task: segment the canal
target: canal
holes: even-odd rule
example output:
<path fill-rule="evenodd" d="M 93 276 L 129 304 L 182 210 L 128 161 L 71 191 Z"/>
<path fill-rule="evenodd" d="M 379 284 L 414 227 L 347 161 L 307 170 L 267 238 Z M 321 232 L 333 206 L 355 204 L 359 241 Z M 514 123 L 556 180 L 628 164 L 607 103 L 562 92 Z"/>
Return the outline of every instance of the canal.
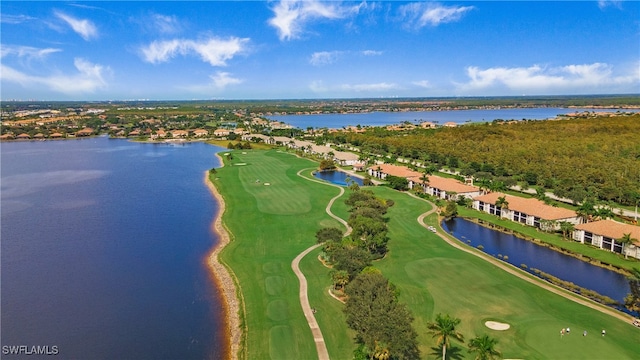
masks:
<path fill-rule="evenodd" d="M 527 265 L 527 270 L 533 273 L 531 269 L 535 268 L 548 274 L 611 298 L 620 303 L 624 303 L 624 298 L 630 291 L 629 283 L 625 276 L 610 270 L 599 267 L 515 236 L 485 227 L 468 220 L 460 218 L 456 218 L 442 223 L 443 229 L 461 241 L 473 247 L 483 246 L 483 251 L 490 255 L 504 259 L 507 257 L 505 261 L 519 267 L 523 264 Z"/>

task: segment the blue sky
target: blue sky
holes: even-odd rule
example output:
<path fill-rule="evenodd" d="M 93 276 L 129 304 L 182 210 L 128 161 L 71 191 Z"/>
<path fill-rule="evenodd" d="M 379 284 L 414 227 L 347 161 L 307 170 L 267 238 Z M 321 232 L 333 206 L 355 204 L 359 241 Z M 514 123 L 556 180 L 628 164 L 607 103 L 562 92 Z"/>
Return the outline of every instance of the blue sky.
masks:
<path fill-rule="evenodd" d="M 156 1 L 129 2 L 125 1 L 51 2 L 1 1 L 1 100 L 109 100 L 274 99 L 544 95 L 640 93 L 640 1 L 566 1 L 528 2 L 522 1 L 430 2 L 308 1 L 208 1 L 186 2 Z"/>

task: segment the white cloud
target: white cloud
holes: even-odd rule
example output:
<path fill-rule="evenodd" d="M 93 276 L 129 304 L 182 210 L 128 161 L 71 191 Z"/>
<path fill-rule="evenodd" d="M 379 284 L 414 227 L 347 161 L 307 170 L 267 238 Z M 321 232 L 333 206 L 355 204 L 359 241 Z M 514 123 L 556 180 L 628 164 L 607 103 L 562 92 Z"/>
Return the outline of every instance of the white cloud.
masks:
<path fill-rule="evenodd" d="M 429 2 L 430 3 L 418 2 L 405 5 L 399 7 L 398 11 L 400 15 L 400 19 L 404 22 L 406 28 L 417 29 L 427 26 L 437 26 L 444 23 L 454 22 L 460 20 L 463 15 L 474 8 L 473 6 L 445 6 L 441 4 Z"/>
<path fill-rule="evenodd" d="M 399 88 L 397 84 L 382 82 L 383 83 L 364 84 L 344 84 L 339 87 L 343 90 L 358 92 L 372 92 L 393 90 Z"/>
<path fill-rule="evenodd" d="M 212 80 L 215 87 L 219 89 L 223 89 L 229 85 L 233 85 L 242 83 L 244 81 L 243 80 L 236 78 L 232 77 L 230 73 L 226 72 L 218 72 L 214 75 L 209 76 Z"/>
<path fill-rule="evenodd" d="M 63 51 L 61 49 L 53 48 L 37 48 L 26 46 L 21 46 L 3 45 L 0 49 L 0 57 L 3 57 L 12 55 L 29 60 L 35 59 L 37 60 L 42 59 L 46 57 L 50 54 Z"/>
<path fill-rule="evenodd" d="M 431 86 L 430 82 L 426 80 L 423 80 L 419 81 L 415 81 L 411 83 L 413 84 L 420 87 L 425 88 L 430 88 Z"/>
<path fill-rule="evenodd" d="M 3 14 L 0 18 L 0 23 L 13 24 L 19 24 L 30 21 L 35 20 L 36 20 L 36 18 L 26 15 L 17 15 Z"/>
<path fill-rule="evenodd" d="M 383 52 L 382 51 L 370 50 L 365 50 L 360 53 L 365 56 L 379 56 L 383 54 Z"/>
<path fill-rule="evenodd" d="M 98 36 L 97 28 L 95 26 L 91 21 L 84 19 L 77 19 L 61 12 L 56 12 L 55 15 L 59 18 L 64 21 L 77 33 L 85 40 L 87 41 Z"/>
<path fill-rule="evenodd" d="M 268 20 L 269 24 L 277 29 L 279 38 L 281 41 L 299 38 L 303 30 L 305 23 L 315 19 L 340 19 L 359 12 L 362 4 L 351 6 L 345 6 L 338 2 L 329 2 L 327 3 L 314 0 L 283 1 L 276 4 L 272 9 L 274 13 L 274 17 Z"/>
<path fill-rule="evenodd" d="M 212 38 L 197 41 L 185 39 L 178 39 L 163 41 L 155 41 L 145 47 L 141 48 L 141 53 L 144 60 L 151 63 L 156 63 L 165 62 L 177 55 L 183 55 L 196 54 L 200 56 L 203 61 L 207 62 L 212 66 L 226 66 L 226 62 L 238 54 L 246 51 L 246 45 L 250 39 L 244 38 L 231 37 L 225 40 L 213 37 Z"/>
<path fill-rule="evenodd" d="M 324 51 L 320 52 L 316 52 L 312 54 L 309 63 L 315 66 L 319 66 L 328 65 L 336 62 L 339 57 L 343 52 L 339 51 Z"/>
<path fill-rule="evenodd" d="M 499 67 L 484 69 L 472 66 L 467 68 L 466 72 L 470 80 L 464 84 L 458 84 L 459 90 L 467 91 L 503 88 L 524 93 L 584 93 L 588 92 L 597 93 L 613 87 L 636 84 L 636 86 L 640 85 L 640 78 L 637 73 L 629 73 L 615 76 L 611 65 L 600 63 L 588 64 L 570 65 L 558 67 L 543 67 L 539 65 L 535 65 L 528 67 L 517 67 L 513 68 Z"/>
<path fill-rule="evenodd" d="M 610 6 L 612 6 L 621 9 L 622 7 L 622 1 L 620 0 L 598 0 L 598 7 L 602 10 Z"/>
<path fill-rule="evenodd" d="M 170 16 L 158 14 L 153 14 L 151 17 L 151 27 L 160 33 L 165 34 L 172 34 L 181 31 L 181 26 L 178 20 L 175 16 Z"/>
<path fill-rule="evenodd" d="M 104 77 L 112 71 L 108 68 L 98 64 L 94 64 L 81 58 L 76 58 L 73 63 L 78 73 L 72 74 L 55 74 L 48 76 L 37 76 L 24 73 L 5 65 L 0 65 L 0 80 L 17 83 L 26 88 L 35 88 L 43 86 L 57 92 L 69 94 L 80 94 L 88 92 L 93 92 L 98 89 L 104 88 L 108 85 Z"/>

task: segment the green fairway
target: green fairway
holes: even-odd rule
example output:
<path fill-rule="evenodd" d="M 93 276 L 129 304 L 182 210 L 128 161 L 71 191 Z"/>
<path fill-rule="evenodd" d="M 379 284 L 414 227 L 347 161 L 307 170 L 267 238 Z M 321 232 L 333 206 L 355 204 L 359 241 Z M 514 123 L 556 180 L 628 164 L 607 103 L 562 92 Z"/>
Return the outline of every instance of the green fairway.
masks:
<path fill-rule="evenodd" d="M 342 227 L 339 223 L 326 214 L 325 208 L 330 199 L 339 193 L 338 189 L 306 180 L 295 174 L 300 170 L 317 166 L 313 162 L 275 151 L 228 151 L 233 158 L 230 162 L 226 156 L 224 168 L 218 169 L 213 181 L 223 195 L 227 208 L 222 220 L 232 234 L 232 241 L 221 254 L 222 260 L 231 266 L 240 284 L 240 289 L 245 301 L 246 359 L 311 359 L 317 357 L 312 336 L 302 312 L 298 297 L 298 282 L 291 269 L 291 261 L 302 251 L 315 243 L 315 232 L 323 226 Z"/>
<path fill-rule="evenodd" d="M 426 324 L 434 319 L 437 313 L 447 313 L 462 320 L 459 329 L 467 339 L 486 334 L 499 339 L 498 348 L 507 359 L 631 359 L 640 357 L 640 330 L 627 323 L 576 303 L 513 276 L 485 261 L 457 249 L 418 224 L 417 217 L 430 209 L 430 204 L 388 188 L 377 187 L 373 190 L 382 198 L 395 200 L 395 205 L 389 209 L 389 252 L 385 258 L 373 264 L 398 287 L 401 301 L 411 308 L 423 358 L 432 358 L 435 341 L 426 331 Z M 291 260 L 315 242 L 314 232 L 325 226 L 344 228 L 326 214 L 325 208 L 330 199 L 339 193 L 337 188 L 310 181 L 296 175 L 298 171 L 316 166 L 313 162 L 272 150 L 268 151 L 232 151 L 233 160 L 225 162 L 225 168 L 218 169 L 214 183 L 224 196 L 228 208 L 222 219 L 233 235 L 233 241 L 222 253 L 222 260 L 231 266 L 238 279 L 245 302 L 246 359 L 313 359 L 317 357 L 312 336 L 302 312 L 298 298 L 298 283 L 291 269 Z M 332 359 L 350 359 L 355 348 L 352 332 L 347 329 L 341 303 L 329 296 L 330 271 L 317 260 L 319 249 L 308 254 L 299 264 L 308 281 L 310 305 L 318 310 L 316 316 Z M 512 327 L 505 331 L 490 330 L 483 324 L 489 320 L 507 323 Z M 346 219 L 348 213 L 342 199 L 338 199 L 331 210 L 337 215 Z M 453 343 L 462 359 L 472 359 L 465 345 Z M 560 338 L 560 329 L 571 327 L 571 333 Z M 424 221 L 430 225 L 436 225 L 437 217 L 431 216 Z M 602 328 L 607 330 L 606 337 L 599 335 Z M 581 333 L 585 330 L 589 333 L 585 338 Z"/>

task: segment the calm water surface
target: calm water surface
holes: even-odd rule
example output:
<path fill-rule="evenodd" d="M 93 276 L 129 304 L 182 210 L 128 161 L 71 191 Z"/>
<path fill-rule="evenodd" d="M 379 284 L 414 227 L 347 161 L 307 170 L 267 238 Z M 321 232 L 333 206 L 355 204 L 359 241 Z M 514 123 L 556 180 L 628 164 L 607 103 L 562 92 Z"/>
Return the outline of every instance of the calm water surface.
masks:
<path fill-rule="evenodd" d="M 349 174 L 342 171 L 318 171 L 314 172 L 314 177 L 342 186 L 347 186 L 347 178 L 349 178 L 355 182 L 360 186 L 363 186 L 363 181 L 361 178 L 349 175 Z"/>
<path fill-rule="evenodd" d="M 400 123 L 405 121 L 414 122 L 429 121 L 441 124 L 448 122 L 462 123 L 469 122 L 490 122 L 497 119 L 510 120 L 520 120 L 524 119 L 539 120 L 554 118 L 558 115 L 584 111 L 595 111 L 591 109 L 543 108 L 525 108 L 521 109 L 462 110 L 407 112 L 380 112 L 345 114 L 285 115 L 269 116 L 270 119 L 284 122 L 298 128 L 305 129 L 309 127 L 318 128 L 340 128 L 348 126 L 380 126 Z M 618 110 L 598 110 L 598 112 L 614 112 Z"/>
<path fill-rule="evenodd" d="M 624 298 L 630 291 L 628 280 L 623 275 L 585 262 L 511 235 L 485 227 L 461 218 L 456 218 L 442 224 L 445 231 L 451 233 L 458 239 L 474 247 L 480 245 L 484 247 L 483 251 L 495 257 L 499 254 L 508 256 L 508 262 L 516 266 L 526 264 L 529 269 L 535 268 L 564 280 L 572 282 L 581 287 L 593 290 L 622 303 Z"/>
<path fill-rule="evenodd" d="M 217 206 L 203 182 L 204 171 L 219 164 L 213 153 L 222 149 L 200 143 L 178 146 L 133 143 L 101 137 L 81 140 L 1 143 L 1 285 L 2 345 L 58 346 L 60 358 L 93 359 L 188 359 L 219 358 L 224 356 L 221 306 L 205 265 L 205 257 L 217 240 L 209 228 Z"/>

